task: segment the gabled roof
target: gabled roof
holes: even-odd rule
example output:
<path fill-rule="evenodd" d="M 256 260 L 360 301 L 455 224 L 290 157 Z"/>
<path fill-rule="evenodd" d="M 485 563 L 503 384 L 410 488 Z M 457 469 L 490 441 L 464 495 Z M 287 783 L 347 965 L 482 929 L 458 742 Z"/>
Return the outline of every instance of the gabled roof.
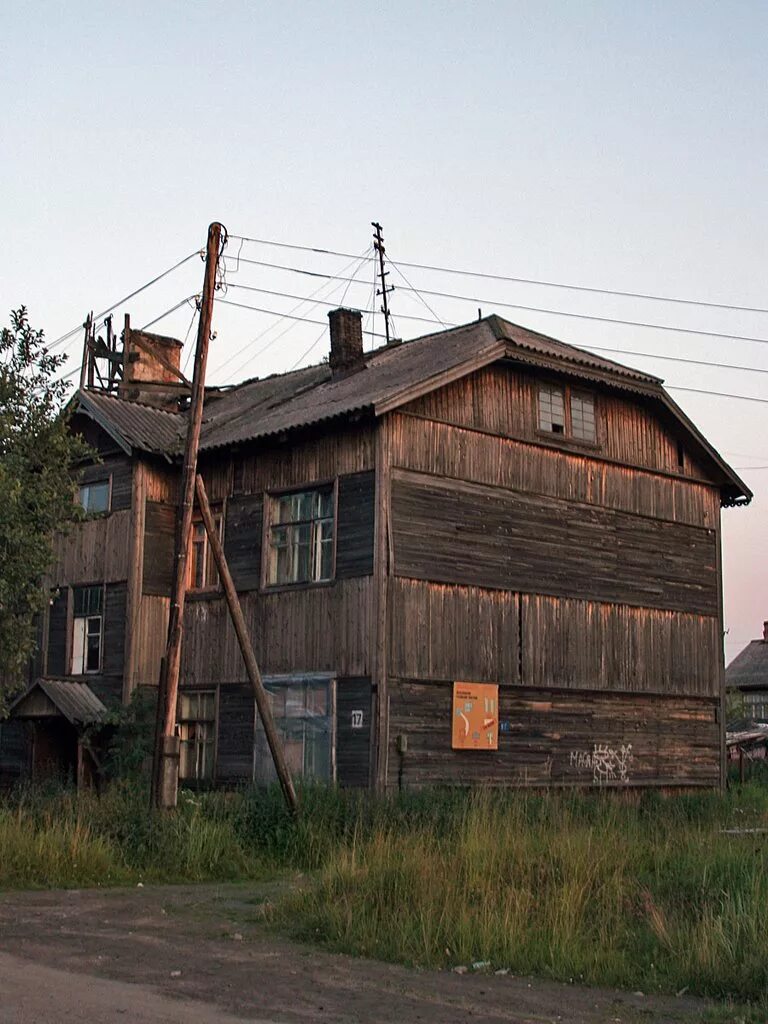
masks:
<path fill-rule="evenodd" d="M 211 389 L 206 398 L 200 445 L 203 452 L 269 437 L 356 414 L 380 416 L 409 401 L 501 359 L 558 372 L 640 394 L 662 406 L 661 410 L 684 434 L 701 456 L 718 470 L 724 503 L 751 499 L 751 492 L 663 389 L 661 379 L 507 321 L 494 315 L 467 325 L 430 334 L 401 344 L 385 346 L 366 355 L 364 369 L 333 380 L 327 363 L 247 382 L 225 389 Z M 181 454 L 186 417 L 127 400 L 80 391 L 78 408 L 92 415 L 127 451 L 132 448 L 173 457 Z"/>
<path fill-rule="evenodd" d="M 725 673 L 726 686 L 730 689 L 768 689 L 768 640 L 752 640 L 727 667 Z"/>
<path fill-rule="evenodd" d="M 9 708 L 9 717 L 18 718 L 25 718 L 25 707 L 35 690 L 39 689 L 48 699 L 52 707 L 52 711 L 57 712 L 73 725 L 81 725 L 97 723 L 103 721 L 107 714 L 107 708 L 93 692 L 87 684 L 65 680 L 41 678 L 33 683 L 26 692 L 16 699 Z M 34 717 L 40 717 L 38 712 Z"/>

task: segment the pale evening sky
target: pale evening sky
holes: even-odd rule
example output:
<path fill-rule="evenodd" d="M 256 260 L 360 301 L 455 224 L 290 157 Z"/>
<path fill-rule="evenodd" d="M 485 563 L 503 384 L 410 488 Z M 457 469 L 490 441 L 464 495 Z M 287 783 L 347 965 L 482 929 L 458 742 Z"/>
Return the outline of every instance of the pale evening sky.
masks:
<path fill-rule="evenodd" d="M 22 302 L 51 341 L 81 321 L 87 309 L 101 310 L 203 244 L 207 223 L 217 218 L 234 234 L 363 253 L 370 240 L 370 220 L 381 220 L 392 259 L 549 281 L 766 308 L 768 104 L 765 64 L 768 10 L 763 3 L 653 2 L 297 3 L 293 2 L 23 2 L 5 10 L 0 47 L 2 106 L 0 305 L 3 320 Z M 727 311 L 406 270 L 413 286 L 467 296 L 468 300 L 425 296 L 440 319 L 458 323 L 492 311 L 575 344 L 735 364 L 764 373 L 704 367 L 627 354 L 613 357 L 662 376 L 670 384 L 768 399 L 768 314 Z M 732 658 L 767 620 L 768 404 L 672 391 L 674 397 L 756 493 L 751 507 L 724 511 L 726 652 Z M 209 371 L 213 383 L 273 372 L 322 358 L 328 342 L 316 325 L 219 305 Z M 242 263 L 229 281 L 288 294 L 340 301 L 347 284 Z M 202 265 L 195 259 L 122 308 L 139 327 L 201 288 Z M 245 243 L 242 257 L 349 277 L 348 260 Z M 504 308 L 501 302 L 753 337 L 765 342 L 677 334 Z M 435 329 L 405 316 L 433 316 L 411 293 L 397 290 L 391 298 L 399 332 L 406 338 Z M 230 288 L 228 299 L 279 312 L 293 311 L 298 300 Z M 371 308 L 371 269 L 365 263 L 343 299 L 346 305 Z M 157 330 L 184 337 L 193 313 L 186 305 L 159 322 Z M 296 313 L 323 322 L 328 306 L 303 306 Z M 72 367 L 80 355 L 78 334 L 65 345 Z"/>

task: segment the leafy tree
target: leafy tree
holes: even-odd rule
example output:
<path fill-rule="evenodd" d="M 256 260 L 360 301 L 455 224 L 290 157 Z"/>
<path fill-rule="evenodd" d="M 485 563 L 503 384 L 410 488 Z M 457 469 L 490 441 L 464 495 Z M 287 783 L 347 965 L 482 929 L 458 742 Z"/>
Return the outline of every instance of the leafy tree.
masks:
<path fill-rule="evenodd" d="M 72 466 L 89 453 L 85 444 L 68 430 L 65 402 L 68 384 L 57 377 L 66 357 L 48 352 L 42 331 L 31 328 L 25 306 L 10 314 L 10 326 L 0 331 L 0 712 L 9 696 L 23 685 L 29 660 L 35 649 L 35 616 L 45 604 L 44 576 L 51 563 L 53 531 L 83 516 L 73 499 Z"/>

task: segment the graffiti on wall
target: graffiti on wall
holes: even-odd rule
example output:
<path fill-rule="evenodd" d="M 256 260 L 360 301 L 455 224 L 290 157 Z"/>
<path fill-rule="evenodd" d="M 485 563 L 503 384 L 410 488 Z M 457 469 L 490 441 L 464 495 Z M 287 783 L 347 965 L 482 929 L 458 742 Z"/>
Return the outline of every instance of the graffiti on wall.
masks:
<path fill-rule="evenodd" d="M 608 782 L 629 782 L 633 759 L 632 750 L 632 744 L 623 744 L 615 748 L 606 743 L 595 743 L 591 751 L 585 750 L 571 750 L 569 757 L 569 769 L 576 771 L 592 771 L 593 781 L 596 785 Z"/>

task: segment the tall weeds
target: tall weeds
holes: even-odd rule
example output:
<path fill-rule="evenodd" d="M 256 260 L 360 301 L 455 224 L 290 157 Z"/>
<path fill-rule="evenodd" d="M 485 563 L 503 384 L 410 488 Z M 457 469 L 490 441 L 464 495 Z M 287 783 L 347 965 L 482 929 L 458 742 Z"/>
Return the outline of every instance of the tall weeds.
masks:
<path fill-rule="evenodd" d="M 604 794 L 586 795 L 432 791 L 381 799 L 323 788 L 304 788 L 298 822 L 286 815 L 279 790 L 183 795 L 174 815 L 149 817 L 146 792 L 115 784 L 104 796 L 61 790 L 23 789 L 0 803 L 0 887 L 110 885 L 144 881 L 244 880 L 289 868 L 310 872 L 310 882 L 286 897 L 275 910 L 277 923 L 299 935 L 350 952 L 433 967 L 488 961 L 490 966 L 592 983 L 758 999 L 768 991 L 768 933 L 763 923 L 768 897 L 767 851 L 761 828 L 768 827 L 768 791 L 755 786 L 722 798 L 714 794 L 667 799 L 651 794 L 625 802 Z"/>

